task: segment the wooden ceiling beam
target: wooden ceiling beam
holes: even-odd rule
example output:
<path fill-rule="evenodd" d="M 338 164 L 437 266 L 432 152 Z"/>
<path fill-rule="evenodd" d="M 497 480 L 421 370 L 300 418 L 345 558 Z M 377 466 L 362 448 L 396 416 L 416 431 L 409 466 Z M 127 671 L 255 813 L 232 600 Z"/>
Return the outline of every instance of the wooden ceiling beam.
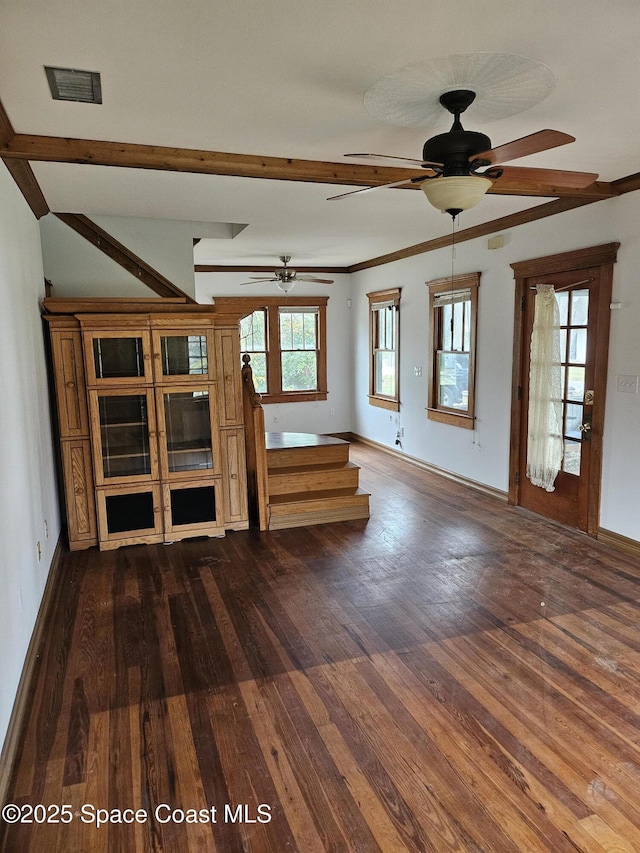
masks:
<path fill-rule="evenodd" d="M 28 161 L 2 157 L 3 161 L 33 213 L 38 219 L 49 213 L 49 207 L 38 183 L 34 173 Z M 0 102 L 0 148 L 7 147 L 15 137 L 15 132 L 4 108 Z"/>
<path fill-rule="evenodd" d="M 268 274 L 283 268 L 275 263 L 273 266 L 241 265 L 222 265 L 196 264 L 193 270 L 197 273 L 242 273 L 255 272 Z M 290 264 L 291 269 L 295 269 L 297 272 L 306 273 L 349 274 L 349 267 L 311 266 L 302 266 L 295 264 Z"/>
<path fill-rule="evenodd" d="M 244 177 L 350 186 L 377 186 L 411 178 L 420 172 L 412 169 L 365 164 L 337 163 L 219 152 L 212 151 L 93 140 L 19 134 L 15 134 L 11 139 L 0 142 L 2 157 L 49 162 L 74 163 L 240 177 Z M 489 191 L 493 194 L 559 198 L 604 198 L 618 194 L 608 182 L 597 182 L 583 189 L 572 189 L 547 185 L 535 185 L 523 181 L 498 179 Z M 409 190 L 416 185 L 407 185 Z"/>

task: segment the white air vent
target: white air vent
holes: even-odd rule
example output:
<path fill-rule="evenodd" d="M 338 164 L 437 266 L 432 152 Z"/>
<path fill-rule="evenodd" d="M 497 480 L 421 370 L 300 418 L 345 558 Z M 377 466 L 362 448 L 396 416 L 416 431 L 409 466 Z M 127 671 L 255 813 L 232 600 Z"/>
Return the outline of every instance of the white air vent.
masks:
<path fill-rule="evenodd" d="M 60 100 L 102 104 L 101 84 L 99 72 L 92 72 L 66 68 L 57 68 L 45 66 L 46 73 L 53 99 Z"/>

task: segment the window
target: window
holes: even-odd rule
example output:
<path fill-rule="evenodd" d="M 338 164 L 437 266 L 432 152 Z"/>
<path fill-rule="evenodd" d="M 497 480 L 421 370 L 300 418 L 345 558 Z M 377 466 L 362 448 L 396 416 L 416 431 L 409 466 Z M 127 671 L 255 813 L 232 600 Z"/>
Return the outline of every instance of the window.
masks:
<path fill-rule="evenodd" d="M 477 317 L 477 299 L 480 273 L 474 273 L 428 282 L 431 323 L 431 337 L 428 402 L 427 415 L 431 419 L 471 429 L 474 427 L 475 379 L 475 344 Z"/>
<path fill-rule="evenodd" d="M 370 333 L 370 369 L 369 400 L 370 404 L 395 411 L 399 410 L 399 316 L 400 289 L 396 288 L 367 294 L 369 301 Z"/>
<path fill-rule="evenodd" d="M 326 345 L 326 304 L 329 297 L 287 297 L 286 302 L 276 297 L 250 298 L 241 300 L 251 310 L 240 322 L 240 351 L 250 356 L 255 389 L 263 395 L 263 403 L 327 399 Z M 233 300 L 238 305 L 240 300 Z"/>

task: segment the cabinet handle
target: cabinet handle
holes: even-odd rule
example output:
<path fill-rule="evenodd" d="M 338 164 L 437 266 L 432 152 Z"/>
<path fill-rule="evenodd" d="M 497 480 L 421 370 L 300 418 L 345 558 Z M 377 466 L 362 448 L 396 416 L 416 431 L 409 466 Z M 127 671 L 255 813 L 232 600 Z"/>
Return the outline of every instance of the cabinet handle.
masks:
<path fill-rule="evenodd" d="M 75 388 L 76 386 L 75 382 L 71 381 L 68 381 L 65 386 L 71 389 Z"/>

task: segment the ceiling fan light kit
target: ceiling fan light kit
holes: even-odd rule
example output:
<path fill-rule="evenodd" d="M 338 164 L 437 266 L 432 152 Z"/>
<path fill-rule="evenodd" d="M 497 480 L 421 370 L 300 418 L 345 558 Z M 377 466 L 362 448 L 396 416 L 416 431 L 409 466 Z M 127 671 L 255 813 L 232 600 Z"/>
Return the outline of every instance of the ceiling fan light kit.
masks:
<path fill-rule="evenodd" d="M 447 212 L 454 218 L 462 211 L 470 209 L 480 202 L 493 183 L 490 179 L 474 175 L 467 176 L 452 176 L 426 180 L 420 186 L 431 205 L 443 212 Z"/>

